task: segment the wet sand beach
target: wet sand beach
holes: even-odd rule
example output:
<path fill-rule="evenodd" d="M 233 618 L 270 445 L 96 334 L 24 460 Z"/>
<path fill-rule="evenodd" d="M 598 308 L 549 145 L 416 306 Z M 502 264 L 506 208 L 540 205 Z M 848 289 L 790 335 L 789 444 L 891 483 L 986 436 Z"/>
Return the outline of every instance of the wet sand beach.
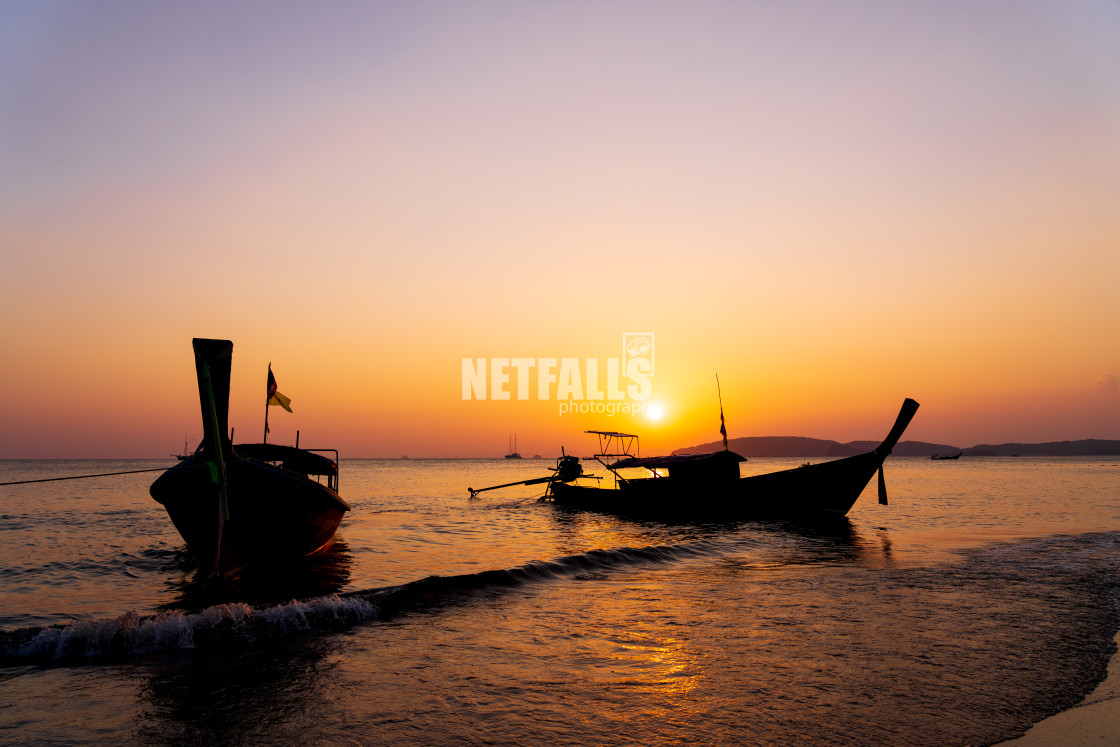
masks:
<path fill-rule="evenodd" d="M 1050 747 L 1054 745 L 1073 747 L 1111 745 L 1120 745 L 1120 655 L 1114 654 L 1108 665 L 1108 673 L 1105 680 L 1079 704 L 1036 724 L 1022 737 L 1000 743 L 1017 747 Z M 1120 633 L 1114 640 L 1120 647 Z"/>

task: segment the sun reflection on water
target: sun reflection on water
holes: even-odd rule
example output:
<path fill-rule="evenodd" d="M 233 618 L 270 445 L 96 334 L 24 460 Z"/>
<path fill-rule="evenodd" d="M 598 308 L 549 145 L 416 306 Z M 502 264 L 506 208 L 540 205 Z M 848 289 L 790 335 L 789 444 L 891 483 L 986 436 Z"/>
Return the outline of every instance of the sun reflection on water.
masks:
<path fill-rule="evenodd" d="M 689 650 L 685 641 L 679 638 L 642 632 L 627 634 L 623 639 L 616 641 L 616 650 L 610 655 L 611 665 L 621 667 L 612 671 L 614 685 L 630 686 L 647 690 L 652 695 L 659 695 L 668 699 L 679 698 L 696 689 L 704 678 L 703 667 L 699 656 Z"/>

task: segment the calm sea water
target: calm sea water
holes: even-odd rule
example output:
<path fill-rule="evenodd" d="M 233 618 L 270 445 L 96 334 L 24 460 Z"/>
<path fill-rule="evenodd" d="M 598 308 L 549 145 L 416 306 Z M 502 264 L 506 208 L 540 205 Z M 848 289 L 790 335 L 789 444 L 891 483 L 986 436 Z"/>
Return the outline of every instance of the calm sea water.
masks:
<path fill-rule="evenodd" d="M 873 482 L 844 523 L 823 527 L 751 522 L 711 525 L 660 524 L 563 511 L 537 501 L 533 487 L 468 496 L 466 488 L 543 475 L 550 462 L 529 460 L 342 460 L 341 491 L 352 507 L 330 552 L 230 584 L 203 583 L 163 509 L 146 493 L 155 473 L 0 488 L 0 742 L 39 743 L 624 744 L 632 743 L 977 745 L 998 742 L 1082 698 L 1102 679 L 1120 620 L 1120 459 L 979 459 L 945 462 L 891 457 L 886 467 L 890 506 L 877 505 Z M 159 467 L 144 461 L 0 461 L 0 481 Z M 769 459 L 744 463 L 744 473 L 767 472 L 803 461 Z"/>

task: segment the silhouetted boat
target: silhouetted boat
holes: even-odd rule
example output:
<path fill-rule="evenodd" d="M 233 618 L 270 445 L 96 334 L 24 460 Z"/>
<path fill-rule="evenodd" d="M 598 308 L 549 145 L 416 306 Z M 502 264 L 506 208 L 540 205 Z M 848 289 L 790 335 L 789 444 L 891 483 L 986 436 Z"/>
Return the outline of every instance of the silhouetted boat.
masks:
<path fill-rule="evenodd" d="M 963 450 L 961 452 L 955 455 L 941 455 L 935 454 L 931 456 L 931 460 L 958 460 L 963 454 Z"/>
<path fill-rule="evenodd" d="M 509 446 L 510 452 L 505 455 L 505 459 L 522 459 L 522 457 L 517 450 L 516 439 L 516 435 L 513 435 L 511 445 Z"/>
<path fill-rule="evenodd" d="M 185 437 L 184 443 L 184 447 L 183 451 L 179 454 L 172 454 L 178 461 L 183 461 L 189 458 L 191 454 L 189 450 L 189 441 Z"/>
<path fill-rule="evenodd" d="M 739 477 L 739 463 L 746 459 L 728 450 L 713 453 L 655 457 L 637 457 L 637 435 L 589 430 L 600 438 L 600 453 L 592 458 L 615 474 L 614 487 L 585 486 L 575 481 L 551 480 L 545 498 L 556 505 L 633 516 L 686 519 L 842 516 L 849 511 L 873 476 L 879 472 L 879 503 L 887 502 L 882 466 L 920 406 L 914 400 L 906 399 L 891 431 L 878 447 L 864 454 L 755 476 Z M 619 471 L 631 468 L 644 468 L 653 473 L 653 477 L 626 477 Z"/>
<path fill-rule="evenodd" d="M 150 487 L 151 496 L 163 505 L 191 551 L 201 558 L 210 574 L 232 575 L 245 566 L 260 561 L 311 554 L 329 543 L 349 506 L 338 494 L 338 451 L 331 449 L 303 449 L 296 447 L 268 443 L 232 445 L 227 435 L 232 344 L 229 340 L 195 339 L 193 343 L 203 423 L 203 439 L 194 453 L 162 474 Z"/>

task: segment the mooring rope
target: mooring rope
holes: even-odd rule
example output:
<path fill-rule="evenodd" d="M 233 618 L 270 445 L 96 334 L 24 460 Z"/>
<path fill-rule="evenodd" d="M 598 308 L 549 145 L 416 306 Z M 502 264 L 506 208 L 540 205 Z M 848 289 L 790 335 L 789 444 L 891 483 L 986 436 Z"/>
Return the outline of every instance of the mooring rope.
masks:
<path fill-rule="evenodd" d="M 168 467 L 154 468 L 116 472 L 71 476 L 46 478 L 6 482 L 0 482 L 0 486 L 47 482 L 98 477 L 123 475 L 159 471 L 167 471 Z"/>

